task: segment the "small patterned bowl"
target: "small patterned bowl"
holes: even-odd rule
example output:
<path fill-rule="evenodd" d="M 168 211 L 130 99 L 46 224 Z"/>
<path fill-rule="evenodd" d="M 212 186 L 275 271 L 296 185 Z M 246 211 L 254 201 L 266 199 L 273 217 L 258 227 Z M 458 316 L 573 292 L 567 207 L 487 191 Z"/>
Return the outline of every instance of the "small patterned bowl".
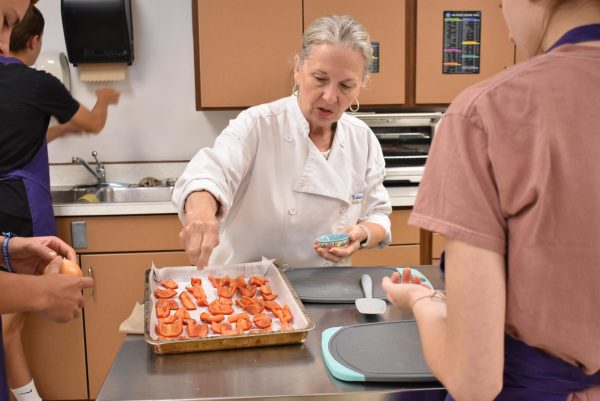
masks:
<path fill-rule="evenodd" d="M 349 243 L 349 235 L 345 233 L 334 233 L 325 235 L 316 238 L 316 241 L 320 247 L 326 249 L 330 249 L 334 247 L 341 247 L 339 248 L 346 247 Z"/>

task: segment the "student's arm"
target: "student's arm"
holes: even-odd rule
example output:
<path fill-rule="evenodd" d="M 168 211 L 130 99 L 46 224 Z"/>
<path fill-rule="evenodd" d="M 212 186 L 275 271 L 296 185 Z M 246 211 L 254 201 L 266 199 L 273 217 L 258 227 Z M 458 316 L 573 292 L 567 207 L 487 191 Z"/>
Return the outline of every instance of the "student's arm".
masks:
<path fill-rule="evenodd" d="M 445 249 L 446 261 L 446 297 L 432 296 L 433 290 L 414 284 L 398 284 L 397 275 L 395 281 L 385 277 L 382 285 L 394 305 L 413 311 L 419 327 L 425 357 L 430 368 L 456 400 L 493 400 L 502 388 L 504 359 L 504 336 L 506 292 L 505 264 L 503 255 L 467 244 L 460 241 L 446 239 Z"/>
<path fill-rule="evenodd" d="M 70 121 L 75 124 L 83 130 L 87 132 L 98 133 L 102 131 L 106 122 L 108 113 L 108 107 L 112 104 L 117 104 L 119 99 L 119 92 L 109 88 L 103 88 L 96 91 L 97 100 L 95 106 L 90 110 L 80 104 L 79 108 Z"/>

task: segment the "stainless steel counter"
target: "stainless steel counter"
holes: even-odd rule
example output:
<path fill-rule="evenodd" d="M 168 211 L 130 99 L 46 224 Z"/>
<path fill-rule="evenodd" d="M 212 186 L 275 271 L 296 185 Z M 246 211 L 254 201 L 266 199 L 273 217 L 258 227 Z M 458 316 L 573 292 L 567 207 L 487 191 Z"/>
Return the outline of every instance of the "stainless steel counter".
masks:
<path fill-rule="evenodd" d="M 440 401 L 444 399 L 445 392 L 439 383 L 371 383 L 345 382 L 332 377 L 324 363 L 321 352 L 321 333 L 325 328 L 364 323 L 412 319 L 411 315 L 388 306 L 385 314 L 378 316 L 360 315 L 353 304 L 305 304 L 306 310 L 317 326 L 309 334 L 304 344 L 171 355 L 154 355 L 142 336 L 128 335 L 118 354 L 98 396 L 97 401 L 125 400 L 262 400 L 266 399 L 273 400 L 358 400 Z M 443 279 L 437 267 L 421 266 L 420 270 L 425 274 L 436 288 L 444 288 Z"/>

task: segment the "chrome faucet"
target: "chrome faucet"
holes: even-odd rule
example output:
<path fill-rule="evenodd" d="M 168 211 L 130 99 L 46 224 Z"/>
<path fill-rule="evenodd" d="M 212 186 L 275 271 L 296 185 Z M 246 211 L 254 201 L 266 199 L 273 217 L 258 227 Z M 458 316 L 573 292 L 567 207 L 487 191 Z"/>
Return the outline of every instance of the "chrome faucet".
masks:
<path fill-rule="evenodd" d="M 95 170 L 84 160 L 78 157 L 72 156 L 72 163 L 76 164 L 80 164 L 88 170 L 97 180 L 99 184 L 104 184 L 106 181 L 106 174 L 104 165 L 98 160 L 96 151 L 92 151 L 91 155 L 92 155 L 95 160 L 96 164 Z"/>

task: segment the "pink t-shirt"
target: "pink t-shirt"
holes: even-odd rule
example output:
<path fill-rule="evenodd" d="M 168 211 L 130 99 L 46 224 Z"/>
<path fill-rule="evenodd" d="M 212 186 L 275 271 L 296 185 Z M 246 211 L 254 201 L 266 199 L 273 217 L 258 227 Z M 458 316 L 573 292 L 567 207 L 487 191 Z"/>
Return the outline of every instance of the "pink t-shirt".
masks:
<path fill-rule="evenodd" d="M 589 372 L 600 371 L 600 47 L 566 45 L 514 67 L 461 93 L 448 109 L 436 134 L 410 223 L 472 245 L 508 255 L 507 329 L 530 345 L 549 350 L 576 360 Z"/>

